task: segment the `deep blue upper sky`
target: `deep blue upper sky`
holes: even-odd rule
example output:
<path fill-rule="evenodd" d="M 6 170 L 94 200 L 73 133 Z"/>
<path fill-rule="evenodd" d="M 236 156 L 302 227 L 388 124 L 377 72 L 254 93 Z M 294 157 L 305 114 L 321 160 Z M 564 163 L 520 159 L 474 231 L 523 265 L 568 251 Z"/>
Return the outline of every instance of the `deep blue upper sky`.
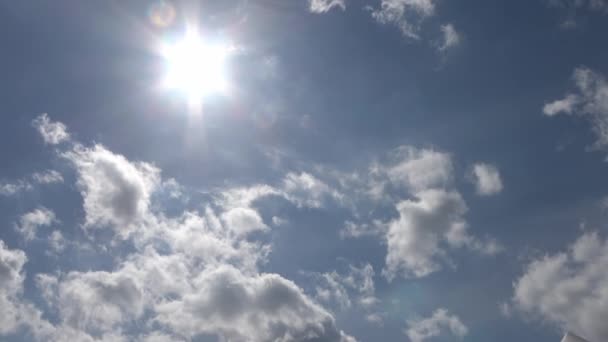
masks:
<path fill-rule="evenodd" d="M 605 225 L 608 180 L 605 176 L 608 132 L 608 49 L 606 45 L 608 2 L 601 0 L 465 1 L 425 0 L 383 0 L 67 1 L 17 1 L 0 4 L 0 159 L 0 340 L 79 340 L 342 341 L 557 341 L 567 329 L 596 342 L 608 340 L 608 275 L 608 243 Z M 195 109 L 182 92 L 160 87 L 168 63 L 159 51 L 162 44 L 178 40 L 192 26 L 207 40 L 234 46 L 225 62 L 230 91 L 205 96 Z M 164 25 L 155 25 L 150 18 L 160 6 L 176 15 Z M 171 287 L 154 277 L 166 276 Z"/>

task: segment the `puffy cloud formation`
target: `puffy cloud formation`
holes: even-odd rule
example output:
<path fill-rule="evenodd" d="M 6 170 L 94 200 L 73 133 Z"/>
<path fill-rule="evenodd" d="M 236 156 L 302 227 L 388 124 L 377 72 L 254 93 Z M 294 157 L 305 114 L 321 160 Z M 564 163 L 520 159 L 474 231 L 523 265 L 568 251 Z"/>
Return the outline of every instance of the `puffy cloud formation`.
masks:
<path fill-rule="evenodd" d="M 553 323 L 563 330 L 571 331 L 592 341 L 608 341 L 608 329 L 606 325 L 608 318 L 608 283 L 608 242 L 596 233 L 588 232 L 579 237 L 566 251 L 542 257 L 531 262 L 526 268 L 524 274 L 514 283 L 514 295 L 512 300 L 515 308 Z"/>
<path fill-rule="evenodd" d="M 397 26 L 404 36 L 412 38 L 418 39 L 419 22 L 425 18 L 434 14 L 435 6 L 433 0 L 381 0 L 380 7 L 371 10 L 372 17 L 380 23 L 385 24 L 391 24 Z"/>
<path fill-rule="evenodd" d="M 345 11 L 346 7 L 346 0 L 309 0 L 309 10 L 314 13 L 323 13 L 327 12 L 333 8 L 339 8 Z"/>
<path fill-rule="evenodd" d="M 338 202 L 342 202 L 343 195 L 336 190 L 332 188 L 322 181 L 308 173 L 303 172 L 299 174 L 293 173 L 288 173 L 283 181 L 283 185 L 282 188 L 286 198 L 290 200 L 297 205 L 301 207 L 306 207 L 317 208 L 322 207 L 327 200 L 334 200 Z"/>
<path fill-rule="evenodd" d="M 407 189 L 413 191 L 418 191 L 435 187 L 442 187 L 450 183 L 452 179 L 453 165 L 449 154 L 431 149 L 418 149 L 411 146 L 401 146 L 389 153 L 389 160 L 384 163 L 374 163 L 369 171 L 372 178 L 369 193 L 374 197 L 378 198 L 383 197 L 387 186 L 390 185 Z"/>
<path fill-rule="evenodd" d="M 49 226 L 56 221 L 54 212 L 44 207 L 40 207 L 21 216 L 19 222 L 16 226 L 18 232 L 22 235 L 25 240 L 31 240 L 35 238 L 38 228 L 44 226 Z"/>
<path fill-rule="evenodd" d="M 116 252 L 115 263 L 111 268 L 102 270 L 80 270 L 35 275 L 36 285 L 48 309 L 57 317 L 51 322 L 43 318 L 42 311 L 21 297 L 24 277 L 22 270 L 26 257 L 22 251 L 8 250 L 0 240 L 0 335 L 10 334 L 25 326 L 34 339 L 42 341 L 164 341 L 192 340 L 201 334 L 217 336 L 220 340 L 241 341 L 315 341 L 352 342 L 356 340 L 338 329 L 332 314 L 310 298 L 294 283 L 276 274 L 259 272 L 258 267 L 270 251 L 270 245 L 252 237 L 252 233 L 265 231 L 269 229 L 258 212 L 251 205 L 257 198 L 277 194 L 302 205 L 319 201 L 327 189 L 310 176 L 287 177 L 283 189 L 266 186 L 220 190 L 200 210 L 186 211 L 168 218 L 162 208 L 154 204 L 154 193 L 165 191 L 159 169 L 147 163 L 130 161 L 100 145 L 89 147 L 75 144 L 61 154 L 76 170 L 85 216 L 84 228 L 106 230 L 132 243 L 130 250 L 116 249 L 116 240 L 97 239 L 93 233 L 90 237 L 106 251 Z M 41 209 L 23 216 L 20 224 L 25 232 L 33 231 L 35 225 L 44 225 L 55 220 L 54 216 Z M 67 243 L 59 231 L 53 231 L 49 243 L 52 249 L 61 250 Z M 181 188 L 178 184 L 172 184 L 170 189 Z"/>
<path fill-rule="evenodd" d="M 141 222 L 148 213 L 151 194 L 159 184 L 159 176 L 160 170 L 150 164 L 142 162 L 131 163 L 125 157 L 112 153 L 99 144 L 90 148 L 78 146 L 63 155 L 75 165 L 78 172 L 78 183 L 84 202 L 87 227 L 110 226 L 124 237 L 132 230 L 132 225 Z"/>
<path fill-rule="evenodd" d="M 277 275 L 263 274 L 253 276 L 244 274 L 233 267 L 224 265 L 214 269 L 205 271 L 193 280 L 196 290 L 177 301 L 160 304 L 158 308 L 159 315 L 157 319 L 161 324 L 166 325 L 186 336 L 194 336 L 201 333 L 219 333 L 230 341 L 349 341 L 348 337 L 335 328 L 334 321 L 330 314 L 307 298 L 295 284 Z"/>
<path fill-rule="evenodd" d="M 446 249 L 467 246 L 483 250 L 484 243 L 479 242 L 467 232 L 467 224 L 463 217 L 468 208 L 458 192 L 435 189 L 420 191 L 414 200 L 404 200 L 396 205 L 400 216 L 390 223 L 386 234 L 387 246 L 386 267 L 383 272 L 390 281 L 398 275 L 402 275 L 406 277 L 422 277 L 441 269 L 441 259 L 446 258 Z"/>
<path fill-rule="evenodd" d="M 606 79 L 603 75 L 585 67 L 579 67 L 574 70 L 572 77 L 578 92 L 573 94 L 568 94 L 562 99 L 545 104 L 543 110 L 544 114 L 548 116 L 554 116 L 560 114 L 576 114 L 588 118 L 592 125 L 592 128 L 597 138 L 594 147 L 604 149 L 608 146 L 608 83 Z"/>
<path fill-rule="evenodd" d="M 32 121 L 32 125 L 37 129 L 46 144 L 55 145 L 67 140 L 70 138 L 69 134 L 66 127 L 63 123 L 59 122 L 55 122 L 51 121 L 47 114 L 43 113 L 36 118 Z"/>
<path fill-rule="evenodd" d="M 411 342 L 422 342 L 434 337 L 443 335 L 447 332 L 456 337 L 462 339 L 468 332 L 467 326 L 462 323 L 458 316 L 449 314 L 447 310 L 442 308 L 435 311 L 431 317 L 417 320 L 408 320 L 407 325 L 406 334 Z"/>
<path fill-rule="evenodd" d="M 476 190 L 479 195 L 486 196 L 493 195 L 501 192 L 503 188 L 503 185 L 499 170 L 496 166 L 490 164 L 484 163 L 477 163 L 474 164 L 471 172 L 472 180 L 476 188 Z"/>

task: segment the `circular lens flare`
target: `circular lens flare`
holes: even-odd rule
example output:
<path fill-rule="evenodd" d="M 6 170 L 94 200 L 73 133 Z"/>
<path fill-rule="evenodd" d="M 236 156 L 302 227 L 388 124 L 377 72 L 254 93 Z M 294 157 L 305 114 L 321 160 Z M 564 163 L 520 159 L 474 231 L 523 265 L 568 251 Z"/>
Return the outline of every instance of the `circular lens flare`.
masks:
<path fill-rule="evenodd" d="M 222 44 L 206 42 L 196 32 L 190 31 L 182 39 L 172 44 L 164 46 L 162 54 L 167 63 L 167 73 L 164 82 L 165 86 L 171 89 L 179 90 L 185 94 L 191 102 L 196 103 L 201 102 L 203 98 L 209 95 L 225 92 L 228 86 L 226 76 L 226 62 L 231 50 L 228 46 Z"/>

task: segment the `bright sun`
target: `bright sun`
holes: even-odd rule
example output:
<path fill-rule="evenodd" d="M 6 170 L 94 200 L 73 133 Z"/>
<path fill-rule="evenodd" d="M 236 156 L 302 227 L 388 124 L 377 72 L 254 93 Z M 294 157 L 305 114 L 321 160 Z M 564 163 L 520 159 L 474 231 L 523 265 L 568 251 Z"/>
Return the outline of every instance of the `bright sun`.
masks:
<path fill-rule="evenodd" d="M 162 54 L 166 61 L 167 65 L 167 73 L 164 82 L 165 86 L 171 89 L 175 89 L 184 93 L 188 98 L 190 102 L 199 102 L 206 96 L 226 91 L 228 85 L 226 77 L 226 60 L 231 51 L 230 47 L 222 44 L 207 42 L 200 37 L 198 33 L 190 31 L 181 40 L 163 47 Z"/>

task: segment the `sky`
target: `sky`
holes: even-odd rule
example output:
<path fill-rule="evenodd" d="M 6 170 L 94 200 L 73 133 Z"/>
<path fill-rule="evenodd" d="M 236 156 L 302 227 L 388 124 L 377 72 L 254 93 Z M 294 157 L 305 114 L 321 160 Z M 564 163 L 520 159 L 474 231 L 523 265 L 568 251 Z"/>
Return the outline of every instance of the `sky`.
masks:
<path fill-rule="evenodd" d="M 608 341 L 608 233 L 605 224 L 608 212 L 608 50 L 604 41 L 608 26 L 608 0 L 447 1 L 443 0 L 357 0 L 59 1 L 16 1 L 0 3 L 1 74 L 0 93 L 0 341 L 194 341 L 211 342 L 498 341 L 559 341 L 567 330 L 592 342 Z"/>

